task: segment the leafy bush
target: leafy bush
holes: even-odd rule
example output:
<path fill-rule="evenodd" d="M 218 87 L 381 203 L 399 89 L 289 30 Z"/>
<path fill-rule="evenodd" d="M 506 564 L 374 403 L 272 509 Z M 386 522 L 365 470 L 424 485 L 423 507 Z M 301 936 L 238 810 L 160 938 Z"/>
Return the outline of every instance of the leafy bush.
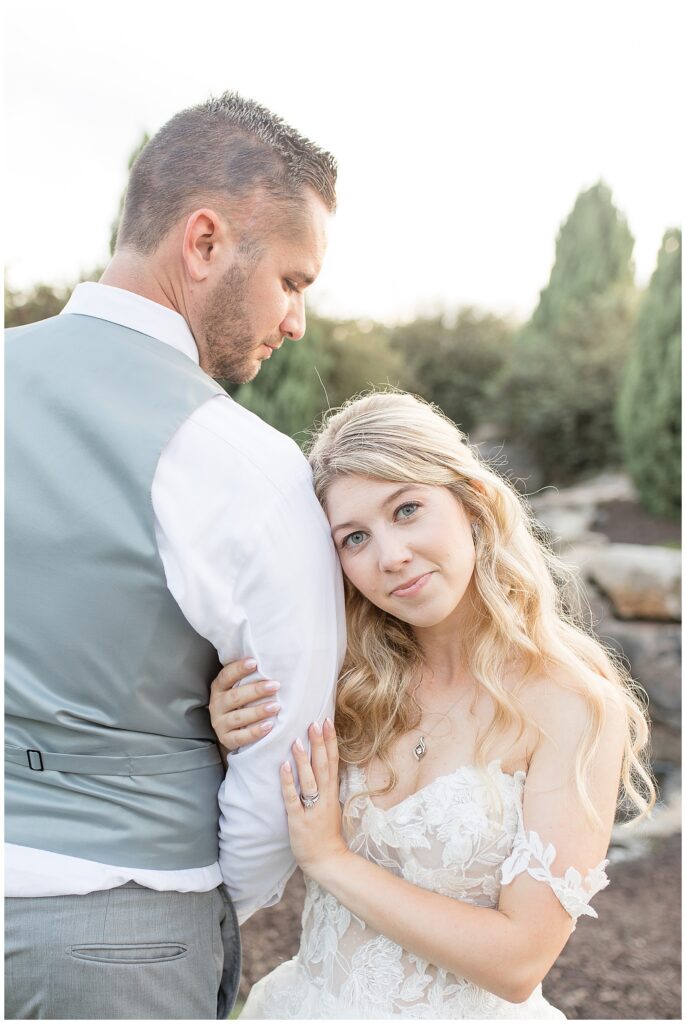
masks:
<path fill-rule="evenodd" d="M 444 318 L 420 319 L 397 328 L 391 334 L 391 345 L 402 359 L 401 384 L 405 388 L 435 403 L 468 434 L 480 423 L 493 418 L 493 382 L 508 357 L 513 330 L 504 319 L 489 314 L 481 315 L 471 308 L 461 310 L 454 324 L 450 325 Z"/>
<path fill-rule="evenodd" d="M 50 318 L 59 314 L 66 303 L 71 293 L 71 288 L 56 288 L 49 285 L 39 284 L 25 292 L 16 291 L 6 287 L 4 311 L 5 315 L 5 328 L 11 328 L 21 326 Z"/>
<path fill-rule="evenodd" d="M 239 403 L 252 410 L 276 428 L 291 436 L 302 445 L 308 432 L 327 408 L 337 406 L 353 395 L 372 386 L 386 383 L 397 384 L 399 377 L 399 360 L 391 350 L 386 331 L 375 324 L 359 325 L 355 322 L 338 323 L 310 315 L 305 337 L 297 342 L 286 341 L 281 350 L 265 363 L 254 381 L 236 388 L 227 388 Z"/>

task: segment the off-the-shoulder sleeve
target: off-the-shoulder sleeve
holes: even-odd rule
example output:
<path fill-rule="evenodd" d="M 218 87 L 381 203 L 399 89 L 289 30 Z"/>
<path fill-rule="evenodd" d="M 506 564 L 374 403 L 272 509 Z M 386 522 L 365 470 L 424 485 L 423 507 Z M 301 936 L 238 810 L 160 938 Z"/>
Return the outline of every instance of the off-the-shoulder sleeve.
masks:
<path fill-rule="evenodd" d="M 532 830 L 526 831 L 520 817 L 520 827 L 510 855 L 501 865 L 501 885 L 507 885 L 525 871 L 535 879 L 549 885 L 564 908 L 573 920 L 573 931 L 578 917 L 584 914 L 596 918 L 598 913 L 590 906 L 591 898 L 610 883 L 604 869 L 610 861 L 603 860 L 583 877 L 577 869 L 570 866 L 562 877 L 552 875 L 551 867 L 556 858 L 556 849 L 551 842 L 544 847 L 539 834 Z"/>

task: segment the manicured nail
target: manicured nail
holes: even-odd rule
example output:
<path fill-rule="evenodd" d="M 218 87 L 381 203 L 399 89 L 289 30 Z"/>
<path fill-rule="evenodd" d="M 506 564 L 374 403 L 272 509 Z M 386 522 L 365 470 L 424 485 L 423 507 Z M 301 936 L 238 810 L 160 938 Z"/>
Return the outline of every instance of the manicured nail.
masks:
<path fill-rule="evenodd" d="M 331 718 L 327 716 L 325 720 L 325 724 L 329 726 L 329 727 L 333 729 L 334 728 L 334 724 Z"/>
<path fill-rule="evenodd" d="M 265 711 L 272 713 L 279 712 L 281 705 L 277 702 L 272 702 L 264 705 Z"/>
<path fill-rule="evenodd" d="M 295 746 L 299 751 L 304 753 L 305 748 L 299 737 L 295 742 Z"/>
<path fill-rule="evenodd" d="M 275 692 L 279 690 L 281 685 L 280 682 L 272 681 L 265 683 L 263 691 L 270 693 Z"/>
<path fill-rule="evenodd" d="M 245 668 L 252 670 L 256 669 L 257 663 L 255 659 L 251 658 L 245 661 L 244 664 Z"/>
<path fill-rule="evenodd" d="M 274 721 L 266 721 L 260 724 L 260 731 L 265 734 L 271 731 L 274 725 Z"/>
<path fill-rule="evenodd" d="M 316 735 L 321 735 L 321 728 L 318 723 L 319 722 L 314 722 L 310 725 L 313 731 Z"/>
<path fill-rule="evenodd" d="M 290 763 L 286 760 L 281 766 L 283 770 L 290 774 L 291 772 L 291 767 Z"/>

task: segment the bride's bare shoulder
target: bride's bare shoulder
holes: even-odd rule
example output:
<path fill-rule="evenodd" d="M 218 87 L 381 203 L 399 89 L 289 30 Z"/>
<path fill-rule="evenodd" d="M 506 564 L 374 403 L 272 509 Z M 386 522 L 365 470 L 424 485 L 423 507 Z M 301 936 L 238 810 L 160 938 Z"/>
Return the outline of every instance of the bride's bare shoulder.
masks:
<path fill-rule="evenodd" d="M 571 669 L 554 667 L 523 680 L 517 688 L 517 698 L 524 713 L 539 737 L 539 742 L 547 741 L 574 749 L 589 728 L 599 728 L 603 743 L 622 748 L 627 726 L 626 707 L 622 692 L 618 686 L 598 674 L 591 673 L 583 682 Z"/>

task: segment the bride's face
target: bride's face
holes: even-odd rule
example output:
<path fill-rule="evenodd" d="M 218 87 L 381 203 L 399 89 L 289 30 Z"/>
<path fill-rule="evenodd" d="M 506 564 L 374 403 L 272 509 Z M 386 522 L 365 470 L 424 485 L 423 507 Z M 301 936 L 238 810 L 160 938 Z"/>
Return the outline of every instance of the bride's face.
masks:
<path fill-rule="evenodd" d="M 389 482 L 358 476 L 340 476 L 331 485 L 325 498 L 334 541 L 345 575 L 356 588 L 375 605 L 417 628 L 436 626 L 456 614 L 467 590 L 474 571 L 475 551 L 470 520 L 458 499 L 444 487 Z"/>

